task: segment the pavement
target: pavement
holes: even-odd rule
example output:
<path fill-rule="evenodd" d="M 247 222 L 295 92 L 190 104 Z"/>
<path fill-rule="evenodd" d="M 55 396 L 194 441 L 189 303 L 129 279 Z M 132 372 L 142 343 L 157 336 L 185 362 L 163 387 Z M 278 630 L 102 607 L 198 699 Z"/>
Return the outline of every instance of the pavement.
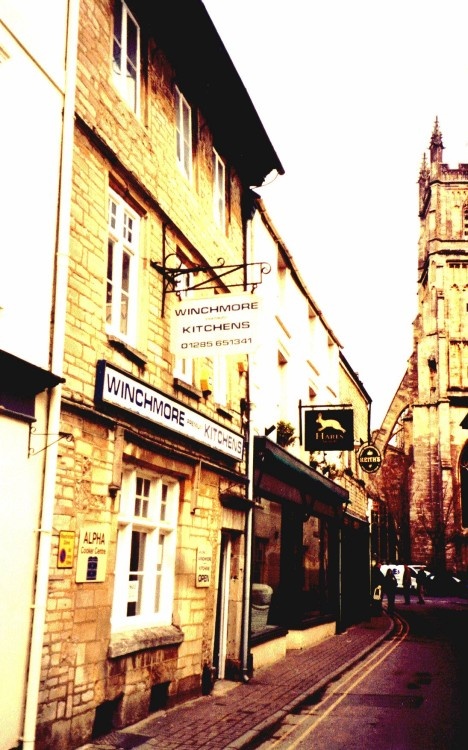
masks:
<path fill-rule="evenodd" d="M 324 688 L 372 650 L 390 634 L 393 628 L 393 620 L 384 612 L 380 615 L 348 628 L 343 634 L 331 636 L 309 648 L 292 651 L 271 666 L 255 670 L 253 677 L 246 683 L 217 680 L 211 694 L 178 705 L 170 709 L 156 712 L 139 723 L 103 736 L 83 746 L 78 750 L 134 750 L 238 750 L 255 747 L 256 740 L 313 695 Z"/>

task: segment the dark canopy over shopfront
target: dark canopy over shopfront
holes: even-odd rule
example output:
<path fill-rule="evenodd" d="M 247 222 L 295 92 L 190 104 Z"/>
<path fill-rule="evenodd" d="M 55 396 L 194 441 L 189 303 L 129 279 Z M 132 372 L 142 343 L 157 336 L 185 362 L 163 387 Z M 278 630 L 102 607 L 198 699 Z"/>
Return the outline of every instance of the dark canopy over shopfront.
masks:
<path fill-rule="evenodd" d="M 254 437 L 254 496 L 255 500 L 253 554 L 252 633 L 255 637 L 277 627 L 304 628 L 329 618 L 338 617 L 340 596 L 339 573 L 339 531 L 349 500 L 349 492 L 317 472 L 266 437 Z M 260 611 L 264 616 L 263 623 L 258 615 Z"/>
<path fill-rule="evenodd" d="M 349 494 L 347 490 L 339 486 L 292 455 L 283 448 L 265 437 L 254 437 L 254 494 L 270 499 L 293 503 L 302 507 L 306 513 L 321 517 L 341 519 L 349 501 Z"/>

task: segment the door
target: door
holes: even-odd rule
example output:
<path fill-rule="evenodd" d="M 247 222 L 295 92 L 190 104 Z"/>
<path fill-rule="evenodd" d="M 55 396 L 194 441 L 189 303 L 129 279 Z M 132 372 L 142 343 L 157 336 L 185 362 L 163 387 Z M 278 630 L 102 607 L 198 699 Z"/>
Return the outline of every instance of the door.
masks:
<path fill-rule="evenodd" d="M 231 539 L 228 534 L 222 533 L 218 595 L 217 606 L 217 612 L 213 662 L 217 672 L 217 679 L 224 679 L 225 675 L 228 635 L 228 622 L 230 591 L 231 565 L 231 557 L 232 553 L 231 544 Z"/>

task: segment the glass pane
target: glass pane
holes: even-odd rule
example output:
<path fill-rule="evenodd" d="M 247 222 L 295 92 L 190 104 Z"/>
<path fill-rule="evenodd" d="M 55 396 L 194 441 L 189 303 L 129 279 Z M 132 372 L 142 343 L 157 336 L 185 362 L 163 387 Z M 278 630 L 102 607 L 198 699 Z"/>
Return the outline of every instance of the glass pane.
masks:
<path fill-rule="evenodd" d="M 137 517 L 141 517 L 148 518 L 149 500 L 151 485 L 151 480 L 147 478 L 137 477 L 134 515 Z"/>
<path fill-rule="evenodd" d="M 143 481 L 142 477 L 137 477 L 136 482 L 136 491 L 134 509 L 134 515 L 137 517 L 141 516 L 141 505 L 142 485 Z"/>
<path fill-rule="evenodd" d="M 114 77 L 116 80 L 120 78 L 122 66 L 121 63 L 121 58 L 122 52 L 120 43 L 114 38 L 113 47 L 113 67 Z"/>
<path fill-rule="evenodd" d="M 121 297 L 121 304 L 120 327 L 120 333 L 126 335 L 128 330 L 128 296 L 122 292 Z"/>
<path fill-rule="evenodd" d="M 166 484 L 162 484 L 161 493 L 161 500 L 160 517 L 161 521 L 167 520 L 167 505 L 168 491 L 168 487 Z"/>
<path fill-rule="evenodd" d="M 114 73 L 120 74 L 122 69 L 121 62 L 122 36 L 122 5 L 121 0 L 116 0 L 114 8 L 114 28 L 113 51 L 113 63 Z"/>
<path fill-rule="evenodd" d="M 163 564 L 164 552 L 164 544 L 165 536 L 159 533 L 157 556 L 156 570 L 155 585 L 155 612 L 158 612 L 160 610 L 161 588 L 162 568 Z"/>
<path fill-rule="evenodd" d="M 138 28 L 131 18 L 127 14 L 127 62 L 128 60 L 127 69 L 131 68 L 136 71 L 138 50 Z"/>
<path fill-rule="evenodd" d="M 122 263 L 122 288 L 125 292 L 129 292 L 130 280 L 130 254 L 127 252 L 123 252 Z"/>
<path fill-rule="evenodd" d="M 111 199 L 110 201 L 109 199 L 109 225 L 112 229 L 116 229 L 117 219 L 117 206 L 115 202 Z"/>
<path fill-rule="evenodd" d="M 253 557 L 251 615 L 251 632 L 258 632 L 278 623 L 276 617 L 275 600 L 278 596 L 280 585 L 280 559 L 282 526 L 281 505 L 262 499 L 262 506 L 255 509 L 254 521 L 255 529 L 254 534 Z"/>
<path fill-rule="evenodd" d="M 146 540 L 146 534 L 142 532 L 133 531 L 131 543 L 130 558 L 129 586 L 127 604 L 127 616 L 133 616 L 141 613 L 143 581 L 144 573 L 144 564 Z"/>
<path fill-rule="evenodd" d="M 112 309 L 113 287 L 112 277 L 113 265 L 113 256 L 114 244 L 111 239 L 108 243 L 107 272 L 106 301 L 106 320 L 107 324 L 111 324 L 112 320 Z"/>
<path fill-rule="evenodd" d="M 132 217 L 128 213 L 124 213 L 124 220 L 123 237 L 127 240 L 130 245 L 133 240 L 133 228 L 134 222 Z"/>
<path fill-rule="evenodd" d="M 126 334 L 128 331 L 128 321 L 129 299 L 130 273 L 130 258 L 129 254 L 124 252 L 122 258 L 122 269 L 121 292 L 120 329 L 121 333 Z"/>

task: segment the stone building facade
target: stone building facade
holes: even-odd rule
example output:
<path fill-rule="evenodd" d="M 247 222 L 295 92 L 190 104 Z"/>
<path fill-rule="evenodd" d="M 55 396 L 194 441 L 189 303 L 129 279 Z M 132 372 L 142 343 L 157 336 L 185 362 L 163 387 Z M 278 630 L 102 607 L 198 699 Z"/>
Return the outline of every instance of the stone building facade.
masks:
<path fill-rule="evenodd" d="M 137 0 L 81 0 L 80 9 L 71 210 L 70 259 L 66 313 L 60 431 L 69 437 L 58 448 L 51 558 L 37 726 L 37 749 L 73 748 L 92 737 L 139 720 L 152 711 L 210 690 L 214 676 L 241 677 L 248 665 L 242 662 L 247 450 L 245 428 L 246 379 L 236 354 L 220 354 L 216 344 L 226 338 L 238 340 L 237 324 L 223 323 L 218 338 L 189 337 L 185 350 L 171 340 L 172 316 L 186 301 L 195 305 L 210 297 L 210 312 L 245 288 L 245 240 L 251 185 L 260 184 L 268 173 L 283 169 L 247 94 L 201 2 L 148 5 Z"/>
<path fill-rule="evenodd" d="M 468 356 L 467 297 L 468 271 L 467 251 L 468 231 L 468 164 L 452 168 L 443 162 L 443 138 L 436 119 L 429 147 L 429 160 L 424 156 L 419 178 L 419 213 L 421 226 L 418 255 L 418 312 L 414 325 L 414 352 L 408 363 L 408 369 L 394 398 L 382 427 L 376 434 L 376 443 L 386 450 L 386 457 L 394 456 L 381 474 L 379 489 L 395 508 L 397 516 L 397 534 L 400 538 L 400 555 L 417 563 L 425 563 L 436 569 L 465 571 L 468 564 L 467 536 L 468 532 L 467 458 Z M 397 498 L 391 491 L 398 486 Z"/>

